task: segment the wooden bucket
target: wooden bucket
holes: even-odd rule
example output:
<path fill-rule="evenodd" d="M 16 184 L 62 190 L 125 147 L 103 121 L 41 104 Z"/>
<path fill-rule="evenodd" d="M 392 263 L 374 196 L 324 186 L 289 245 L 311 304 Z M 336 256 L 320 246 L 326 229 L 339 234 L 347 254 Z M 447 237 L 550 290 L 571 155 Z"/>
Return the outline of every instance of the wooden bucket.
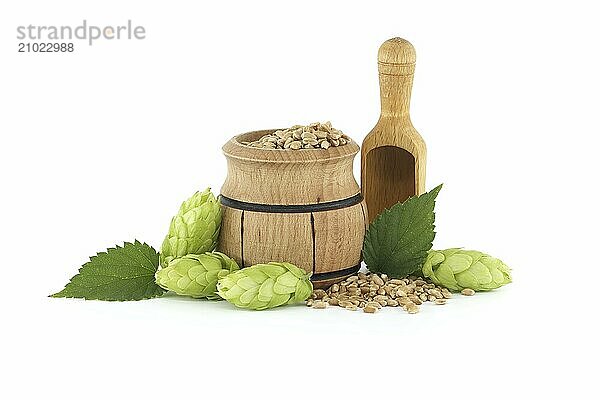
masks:
<path fill-rule="evenodd" d="M 312 273 L 312 281 L 316 287 L 325 287 L 357 272 L 360 268 L 362 244 L 367 225 L 368 217 L 365 203 L 353 174 L 353 160 L 360 148 L 354 141 L 342 146 L 326 149 L 311 149 L 289 150 L 254 148 L 240 143 L 255 140 L 275 130 L 266 130 L 247 133 L 234 137 L 224 145 L 223 150 L 227 159 L 228 171 L 227 177 L 221 189 L 220 199 L 223 207 L 223 215 L 218 250 L 234 258 L 243 267 L 271 261 L 290 262 Z"/>

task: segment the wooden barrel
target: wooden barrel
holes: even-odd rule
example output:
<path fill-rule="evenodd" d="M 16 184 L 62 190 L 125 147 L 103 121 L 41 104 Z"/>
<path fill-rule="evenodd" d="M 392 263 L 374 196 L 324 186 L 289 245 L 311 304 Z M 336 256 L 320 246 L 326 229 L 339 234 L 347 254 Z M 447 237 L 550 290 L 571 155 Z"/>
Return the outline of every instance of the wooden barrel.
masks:
<path fill-rule="evenodd" d="M 227 178 L 221 189 L 220 199 L 223 206 L 223 216 L 218 250 L 234 258 L 243 267 L 271 261 L 290 262 L 312 273 L 312 279 L 315 287 L 327 286 L 357 272 L 360 267 L 362 245 L 368 218 L 366 206 L 357 183 L 353 175 L 353 160 L 360 148 L 354 141 L 342 146 L 326 149 L 312 149 L 290 150 L 253 148 L 241 143 L 251 141 L 275 130 L 265 130 L 252 132 L 234 137 L 224 145 L 223 150 L 227 159 L 228 171 Z"/>

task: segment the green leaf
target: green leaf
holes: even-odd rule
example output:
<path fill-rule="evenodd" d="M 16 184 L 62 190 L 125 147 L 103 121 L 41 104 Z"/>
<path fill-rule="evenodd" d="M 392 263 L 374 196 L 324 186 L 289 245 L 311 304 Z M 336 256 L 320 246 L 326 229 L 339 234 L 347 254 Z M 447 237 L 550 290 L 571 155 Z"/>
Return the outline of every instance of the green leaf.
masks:
<path fill-rule="evenodd" d="M 148 299 L 161 296 L 166 291 L 155 283 L 155 276 L 159 263 L 159 256 L 154 248 L 135 239 L 134 243 L 125 242 L 123 247 L 117 246 L 110 248 L 105 252 L 98 253 L 79 269 L 79 274 L 73 276 L 63 290 L 50 296 L 51 297 L 82 298 L 90 300 L 122 301 Z"/>
<path fill-rule="evenodd" d="M 384 273 L 393 278 L 403 278 L 420 269 L 427 255 L 427 251 L 431 249 L 433 240 L 435 236 L 434 226 L 435 216 L 434 210 L 435 200 L 442 186 L 440 185 L 429 192 L 417 197 L 411 197 L 403 203 L 399 203 L 384 211 L 370 224 L 363 243 L 363 257 L 370 271 L 376 273 Z"/>

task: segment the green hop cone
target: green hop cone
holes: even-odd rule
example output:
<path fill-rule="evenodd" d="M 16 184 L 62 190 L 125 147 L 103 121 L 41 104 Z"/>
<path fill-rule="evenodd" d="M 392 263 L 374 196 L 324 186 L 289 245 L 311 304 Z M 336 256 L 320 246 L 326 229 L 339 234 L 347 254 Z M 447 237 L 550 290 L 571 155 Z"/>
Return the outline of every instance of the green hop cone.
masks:
<path fill-rule="evenodd" d="M 438 251 L 430 251 L 424 263 L 422 270 L 424 276 L 430 278 L 434 283 L 455 291 L 461 291 L 462 289 L 469 288 L 478 291 L 486 291 L 498 288 L 512 281 L 510 273 L 510 268 L 500 260 L 478 251 L 472 251 L 455 248 Z"/>
<path fill-rule="evenodd" d="M 224 299 L 238 307 L 256 310 L 261 310 L 304 301 L 309 297 L 313 289 L 309 273 L 289 263 L 271 262 L 267 264 L 257 264 L 230 274 L 219 280 L 217 287 L 219 295 Z"/>
<path fill-rule="evenodd" d="M 201 255 L 189 254 L 184 256 L 170 261 L 167 266 L 159 270 L 155 276 L 157 284 L 163 288 L 174 292 L 180 295 L 190 296 L 196 298 L 220 299 L 216 292 L 216 287 L 218 280 L 239 269 L 237 263 L 232 259 L 222 253 L 216 252 L 200 254 Z"/>
<path fill-rule="evenodd" d="M 164 267 L 172 260 L 190 254 L 200 254 L 214 250 L 216 246 L 221 224 L 221 207 L 219 202 L 212 193 L 208 187 L 205 191 L 196 193 L 182 204 L 176 216 L 174 216 L 171 222 L 168 233 L 163 242 L 160 254 L 160 263 Z"/>

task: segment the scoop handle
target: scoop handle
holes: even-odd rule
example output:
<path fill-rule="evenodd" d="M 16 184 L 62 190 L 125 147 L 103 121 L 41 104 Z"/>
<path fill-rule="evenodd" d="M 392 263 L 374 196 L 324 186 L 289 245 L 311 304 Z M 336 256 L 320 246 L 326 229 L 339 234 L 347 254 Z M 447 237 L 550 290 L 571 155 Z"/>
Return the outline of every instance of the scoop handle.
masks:
<path fill-rule="evenodd" d="M 404 39 L 396 37 L 385 41 L 380 47 L 378 53 L 378 65 L 380 89 L 381 111 L 382 116 L 396 116 L 405 117 L 409 115 L 410 102 L 416 59 L 416 53 L 412 44 Z"/>

